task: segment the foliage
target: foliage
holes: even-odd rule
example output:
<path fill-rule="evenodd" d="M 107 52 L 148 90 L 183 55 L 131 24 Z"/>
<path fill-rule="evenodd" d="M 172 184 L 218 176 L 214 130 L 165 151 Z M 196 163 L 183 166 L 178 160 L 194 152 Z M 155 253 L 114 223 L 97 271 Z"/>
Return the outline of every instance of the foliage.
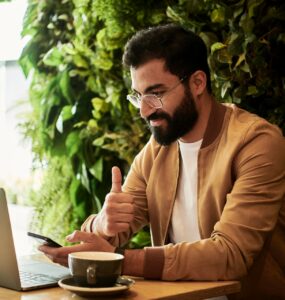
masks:
<path fill-rule="evenodd" d="M 285 36 L 284 25 L 285 17 L 283 0 L 266 1 L 262 0 L 174 0 L 170 1 L 92 0 L 76 0 L 42 1 L 30 0 L 24 23 L 23 36 L 30 36 L 30 40 L 23 52 L 20 60 L 24 73 L 32 77 L 30 100 L 33 106 L 33 114 L 22 124 L 25 135 L 31 138 L 36 161 L 49 162 L 57 158 L 62 168 L 72 166 L 69 174 L 70 184 L 64 183 L 61 189 L 56 179 L 65 175 L 48 163 L 49 176 L 45 179 L 50 184 L 45 184 L 48 201 L 59 199 L 68 206 L 66 201 L 71 193 L 73 204 L 70 209 L 74 211 L 73 217 L 78 216 L 83 220 L 91 211 L 98 212 L 111 185 L 110 169 L 113 165 L 117 165 L 126 173 L 134 156 L 142 147 L 148 138 L 149 134 L 137 111 L 125 100 L 130 84 L 129 74 L 122 69 L 121 61 L 124 45 L 130 36 L 139 29 L 162 23 L 176 22 L 198 33 L 204 40 L 209 48 L 214 92 L 218 99 L 224 102 L 233 102 L 258 114 L 277 124 L 285 130 L 284 119 L 285 114 L 284 99 L 284 60 Z M 54 186 L 58 187 L 58 196 L 53 196 Z M 145 242 L 144 233 L 141 241 Z"/>
<path fill-rule="evenodd" d="M 80 209 L 78 213 L 78 206 L 76 202 L 76 198 L 71 187 L 73 178 L 72 179 L 73 174 L 71 166 L 68 163 L 67 159 L 55 157 L 51 159 L 51 160 L 44 176 L 43 183 L 39 191 L 32 191 L 30 195 L 30 201 L 35 207 L 33 220 L 30 226 L 31 231 L 38 232 L 46 235 L 51 236 L 62 244 L 65 244 L 65 235 L 71 231 L 80 228 L 83 219 L 80 215 Z M 91 209 L 87 207 L 88 203 L 82 203 L 85 207 L 86 210 Z M 71 193 L 65 193 L 68 189 Z"/>
<path fill-rule="evenodd" d="M 176 6 L 168 7 L 167 12 L 172 19 L 199 33 L 209 47 L 210 53 L 209 61 L 211 66 L 213 86 L 216 97 L 222 101 L 235 103 L 261 116 L 278 125 L 285 131 L 284 117 L 285 113 L 285 105 L 284 100 L 285 92 L 285 62 L 283 58 L 285 49 L 285 6 L 282 0 L 269 1 L 261 0 L 242 0 L 220 1 L 202 0 L 204 1 L 180 1 Z"/>

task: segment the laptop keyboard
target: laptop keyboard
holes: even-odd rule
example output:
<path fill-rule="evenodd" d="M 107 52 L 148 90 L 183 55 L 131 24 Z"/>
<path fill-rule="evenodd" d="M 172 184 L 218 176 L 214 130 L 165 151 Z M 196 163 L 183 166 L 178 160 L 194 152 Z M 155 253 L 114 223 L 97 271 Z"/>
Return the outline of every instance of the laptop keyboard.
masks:
<path fill-rule="evenodd" d="M 30 273 L 31 272 L 20 271 L 20 276 L 21 282 L 25 285 L 36 285 L 40 284 L 53 283 L 57 281 L 56 279 L 47 275 Z"/>

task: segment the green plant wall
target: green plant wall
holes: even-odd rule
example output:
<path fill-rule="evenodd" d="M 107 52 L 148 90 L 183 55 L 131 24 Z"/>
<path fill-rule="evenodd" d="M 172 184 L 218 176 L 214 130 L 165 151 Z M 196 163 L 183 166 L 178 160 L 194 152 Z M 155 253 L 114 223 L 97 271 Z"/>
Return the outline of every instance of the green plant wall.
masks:
<path fill-rule="evenodd" d="M 111 185 L 111 166 L 118 165 L 126 173 L 134 156 L 143 146 L 149 136 L 149 132 L 137 111 L 125 100 L 131 84 L 128 72 L 122 69 L 121 60 L 124 46 L 129 37 L 139 29 L 163 23 L 176 22 L 198 33 L 205 41 L 209 50 L 214 93 L 220 102 L 233 102 L 268 119 L 285 130 L 284 123 L 285 110 L 284 91 L 285 64 L 283 57 L 285 50 L 285 16 L 283 0 L 268 1 L 260 0 L 219 1 L 211 0 L 139 1 L 123 0 L 74 0 L 42 1 L 30 0 L 24 22 L 23 35 L 31 37 L 22 54 L 20 62 L 25 74 L 31 76 L 30 100 L 34 110 L 21 125 L 24 135 L 32 141 L 36 165 L 44 166 L 49 172 L 48 183 L 45 187 L 45 197 L 40 193 L 34 196 L 38 206 L 51 208 L 47 203 L 56 203 L 63 198 L 70 200 L 71 205 L 65 218 L 75 220 L 66 231 L 70 231 L 77 227 L 91 212 L 98 212 Z M 58 183 L 59 170 L 64 170 L 66 164 L 70 167 L 70 180 L 64 183 L 61 196 L 55 196 L 51 188 Z M 39 229 L 45 228 L 50 220 L 41 215 L 43 221 Z M 54 164 L 59 165 L 59 169 L 53 168 Z M 139 245 L 141 240 L 134 241 Z"/>

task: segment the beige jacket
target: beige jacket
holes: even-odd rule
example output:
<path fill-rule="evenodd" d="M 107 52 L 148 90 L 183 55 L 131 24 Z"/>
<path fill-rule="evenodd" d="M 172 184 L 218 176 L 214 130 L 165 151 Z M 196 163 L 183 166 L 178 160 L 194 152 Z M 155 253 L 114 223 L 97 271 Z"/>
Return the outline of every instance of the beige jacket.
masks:
<path fill-rule="evenodd" d="M 179 171 L 179 148 L 176 142 L 167 147 L 157 144 L 153 137 L 135 159 L 124 185 L 124 191 L 135 196 L 136 216 L 129 232 L 120 234 L 110 241 L 117 246 L 126 243 L 132 235 L 146 224 L 150 224 L 152 243 L 153 247 L 146 248 L 145 277 L 166 280 L 242 280 L 242 290 L 238 299 L 285 299 L 285 206 L 284 202 L 285 188 L 285 142 L 280 130 L 263 119 L 231 105 L 222 105 L 214 102 L 198 158 L 198 217 L 200 233 L 202 240 L 194 243 L 183 242 L 176 245 L 168 243 L 168 230 L 177 187 Z M 84 224 L 83 229 L 89 231 L 93 215 Z"/>

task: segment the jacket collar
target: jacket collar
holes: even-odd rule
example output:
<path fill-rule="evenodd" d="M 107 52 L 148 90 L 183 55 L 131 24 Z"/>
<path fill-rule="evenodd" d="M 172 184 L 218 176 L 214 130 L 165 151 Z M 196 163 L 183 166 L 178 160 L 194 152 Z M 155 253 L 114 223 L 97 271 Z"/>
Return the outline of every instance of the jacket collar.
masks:
<path fill-rule="evenodd" d="M 211 111 L 209 117 L 208 122 L 203 139 L 202 143 L 201 148 L 204 148 L 211 144 L 216 138 L 220 132 L 223 124 L 224 118 L 226 111 L 226 107 L 215 100 L 213 100 L 212 103 Z"/>

